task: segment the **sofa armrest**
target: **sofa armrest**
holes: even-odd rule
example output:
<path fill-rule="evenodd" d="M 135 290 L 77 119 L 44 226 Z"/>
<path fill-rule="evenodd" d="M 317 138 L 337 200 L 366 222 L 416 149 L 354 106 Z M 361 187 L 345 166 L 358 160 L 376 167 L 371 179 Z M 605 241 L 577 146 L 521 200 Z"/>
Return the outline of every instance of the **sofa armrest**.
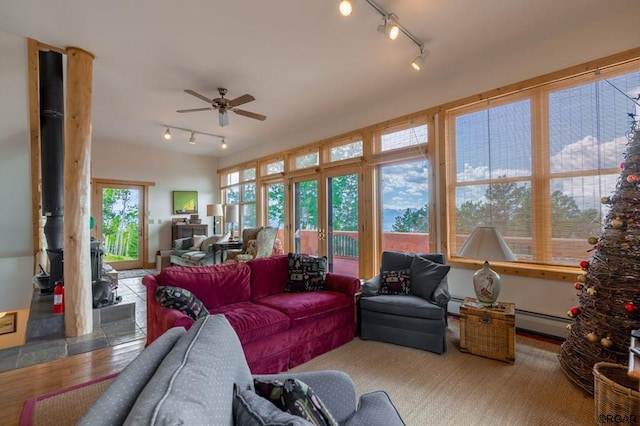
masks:
<path fill-rule="evenodd" d="M 173 240 L 173 250 L 184 250 L 188 249 L 193 245 L 192 242 L 193 241 L 191 237 L 188 237 L 184 238 Z"/>
<path fill-rule="evenodd" d="M 355 296 L 356 293 L 360 291 L 360 281 L 358 278 L 351 276 L 333 273 L 327 273 L 326 276 L 327 290 L 334 291 L 344 293 L 351 296 Z"/>
<path fill-rule="evenodd" d="M 364 282 L 361 289 L 363 297 L 372 296 L 377 295 L 380 287 L 380 275 L 376 275 L 376 276 Z"/>
<path fill-rule="evenodd" d="M 264 380 L 278 380 L 282 381 L 289 378 L 293 378 L 298 379 L 310 386 L 314 393 L 320 398 L 334 418 L 340 424 L 355 412 L 356 408 L 356 393 L 355 386 L 350 376 L 342 371 L 330 370 L 324 371 L 305 372 L 295 373 L 284 373 L 269 375 L 254 375 L 254 377 Z"/>
<path fill-rule="evenodd" d="M 187 330 L 192 326 L 194 322 L 192 318 L 180 311 L 162 306 L 155 298 L 155 294 L 156 290 L 159 285 L 159 275 L 148 275 L 143 278 L 142 282 L 145 286 L 147 290 L 146 304 L 147 308 L 146 317 L 147 315 L 147 334 L 146 347 L 159 337 L 166 331 L 173 327 L 183 327 Z"/>
<path fill-rule="evenodd" d="M 404 426 L 405 424 L 393 403 L 386 392 L 382 391 L 375 391 L 361 396 L 357 411 L 354 416 L 350 418 L 345 422 L 345 426 L 368 426 L 374 424 L 378 424 L 387 426 Z"/>
<path fill-rule="evenodd" d="M 437 287 L 434 290 L 431 296 L 431 301 L 435 304 L 439 306 L 446 307 L 451 298 L 448 287 L 448 283 L 446 277 L 441 280 Z"/>

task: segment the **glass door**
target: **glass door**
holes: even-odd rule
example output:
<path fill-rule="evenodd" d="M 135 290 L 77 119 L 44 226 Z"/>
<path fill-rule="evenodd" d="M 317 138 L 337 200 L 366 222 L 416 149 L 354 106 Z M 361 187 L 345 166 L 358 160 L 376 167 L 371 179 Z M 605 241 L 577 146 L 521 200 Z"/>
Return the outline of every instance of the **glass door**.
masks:
<path fill-rule="evenodd" d="M 359 214 L 358 210 L 359 204 L 359 173 L 340 174 L 326 177 L 327 204 L 326 208 L 327 214 L 326 252 L 330 271 L 359 277 L 359 247 L 358 242 Z"/>
<path fill-rule="evenodd" d="M 97 215 L 100 219 L 95 221 L 96 231 L 95 235 L 100 239 L 103 250 L 103 262 L 108 263 L 117 270 L 143 268 L 144 241 L 143 240 L 142 215 L 144 211 L 144 186 L 120 184 L 97 183 L 96 192 L 99 198 L 99 214 Z"/>
<path fill-rule="evenodd" d="M 302 253 L 316 256 L 321 253 L 321 242 L 324 238 L 324 234 L 319 227 L 320 220 L 319 215 L 319 182 L 316 178 L 311 180 L 296 180 L 292 181 L 293 197 L 293 251 L 296 253 Z"/>

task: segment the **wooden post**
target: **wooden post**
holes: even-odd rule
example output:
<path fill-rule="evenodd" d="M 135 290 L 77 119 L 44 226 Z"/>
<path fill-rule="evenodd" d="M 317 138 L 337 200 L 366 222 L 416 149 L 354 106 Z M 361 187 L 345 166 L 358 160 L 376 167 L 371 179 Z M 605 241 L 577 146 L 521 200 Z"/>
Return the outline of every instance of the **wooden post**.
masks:
<path fill-rule="evenodd" d="M 67 89 L 65 113 L 64 210 L 64 273 L 65 295 L 65 331 L 67 338 L 91 333 L 93 329 L 92 296 L 92 280 L 90 254 L 90 165 L 92 110 L 92 69 L 93 55 L 79 48 L 71 47 L 67 49 Z"/>

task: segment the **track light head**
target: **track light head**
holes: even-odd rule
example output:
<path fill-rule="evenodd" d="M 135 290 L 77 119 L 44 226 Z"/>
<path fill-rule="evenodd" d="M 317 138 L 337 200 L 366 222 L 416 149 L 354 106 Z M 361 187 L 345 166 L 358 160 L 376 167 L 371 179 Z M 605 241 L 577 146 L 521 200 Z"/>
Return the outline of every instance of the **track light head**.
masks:
<path fill-rule="evenodd" d="M 164 137 L 166 140 L 170 140 L 172 136 L 172 135 L 169 128 L 167 126 L 167 128 L 164 134 Z"/>
<path fill-rule="evenodd" d="M 429 51 L 425 49 L 421 49 L 420 54 L 412 61 L 411 65 L 416 71 L 420 71 L 423 66 L 426 59 L 430 52 Z"/>
<path fill-rule="evenodd" d="M 351 1 L 347 0 L 342 0 L 339 5 L 339 10 L 342 15 L 346 17 L 350 16 L 352 14 L 353 8 Z"/>
<path fill-rule="evenodd" d="M 384 34 L 388 39 L 392 40 L 396 40 L 400 32 L 400 28 L 397 24 L 397 17 L 393 13 L 388 15 L 384 16 L 384 23 L 378 26 L 378 31 Z"/>
<path fill-rule="evenodd" d="M 228 146 L 224 138 L 221 141 L 221 147 L 222 149 L 226 149 Z"/>
<path fill-rule="evenodd" d="M 191 135 L 189 140 L 190 144 L 195 144 L 196 140 L 195 136 L 195 132 L 193 131 L 192 130 Z"/>

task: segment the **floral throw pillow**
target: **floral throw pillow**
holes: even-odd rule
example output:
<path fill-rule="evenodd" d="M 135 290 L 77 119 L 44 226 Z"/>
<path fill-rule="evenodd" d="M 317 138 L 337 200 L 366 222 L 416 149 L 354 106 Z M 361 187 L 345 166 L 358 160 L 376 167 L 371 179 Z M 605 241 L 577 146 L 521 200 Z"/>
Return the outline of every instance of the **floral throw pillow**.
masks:
<path fill-rule="evenodd" d="M 299 416 L 311 422 L 317 426 L 338 426 L 338 424 L 320 399 L 307 384 L 297 379 L 287 379 L 283 381 L 267 381 L 259 379 L 254 379 L 254 387 L 257 394 L 266 399 L 282 410 L 291 414 Z"/>
<path fill-rule="evenodd" d="M 404 295 L 409 294 L 411 286 L 411 269 L 403 269 L 405 270 L 387 271 L 381 271 L 380 286 L 378 294 L 385 295 Z"/>
<path fill-rule="evenodd" d="M 167 286 L 160 286 L 156 289 L 155 296 L 156 300 L 164 307 L 176 309 L 184 313 L 193 319 L 194 321 L 201 317 L 209 315 L 209 313 L 200 300 L 195 297 L 190 291 L 179 287 Z"/>
<path fill-rule="evenodd" d="M 321 291 L 326 289 L 326 281 L 327 257 L 317 257 L 294 253 L 288 253 L 288 274 L 287 283 L 285 289 L 286 292 Z"/>

